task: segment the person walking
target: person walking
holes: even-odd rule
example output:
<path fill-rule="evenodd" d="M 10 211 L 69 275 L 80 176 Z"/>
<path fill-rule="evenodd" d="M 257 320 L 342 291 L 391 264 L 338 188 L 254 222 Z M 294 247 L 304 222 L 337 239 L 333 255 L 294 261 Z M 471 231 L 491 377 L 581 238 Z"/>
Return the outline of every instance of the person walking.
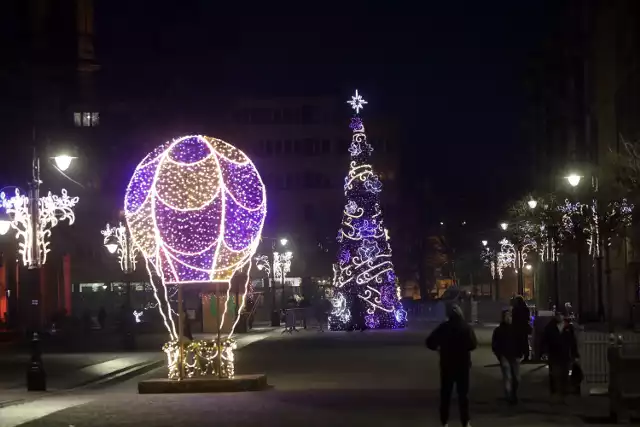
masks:
<path fill-rule="evenodd" d="M 530 320 L 530 310 L 522 296 L 518 295 L 513 299 L 512 322 L 515 333 L 514 339 L 519 340 L 519 347 L 525 350 L 523 355 L 524 357 L 523 361 L 529 361 L 529 337 L 532 331 Z"/>
<path fill-rule="evenodd" d="M 560 306 L 556 311 L 555 316 L 545 328 L 543 334 L 542 345 L 543 353 L 547 355 L 549 368 L 549 387 L 552 399 L 560 403 L 564 403 L 569 390 L 569 377 L 571 368 L 573 364 L 578 363 L 580 356 L 578 352 L 577 341 L 575 331 L 571 323 L 566 320 L 566 309 Z"/>
<path fill-rule="evenodd" d="M 454 383 L 457 391 L 461 422 L 464 427 L 470 427 L 469 401 L 468 399 L 470 370 L 471 366 L 471 353 L 477 346 L 477 341 L 474 331 L 465 321 L 461 308 L 454 304 L 447 308 L 448 320 L 438 326 L 429 336 L 426 340 L 426 345 L 428 349 L 440 352 L 440 374 L 441 380 L 440 403 L 440 419 L 442 426 L 448 426 L 450 404 Z"/>
<path fill-rule="evenodd" d="M 517 393 L 520 381 L 520 362 L 528 348 L 524 348 L 522 340 L 518 340 L 518 333 L 512 319 L 512 312 L 509 308 L 502 311 L 502 320 L 499 326 L 494 330 L 492 338 L 492 350 L 500 364 L 504 386 L 505 397 L 510 404 L 518 404 L 518 397 Z"/>

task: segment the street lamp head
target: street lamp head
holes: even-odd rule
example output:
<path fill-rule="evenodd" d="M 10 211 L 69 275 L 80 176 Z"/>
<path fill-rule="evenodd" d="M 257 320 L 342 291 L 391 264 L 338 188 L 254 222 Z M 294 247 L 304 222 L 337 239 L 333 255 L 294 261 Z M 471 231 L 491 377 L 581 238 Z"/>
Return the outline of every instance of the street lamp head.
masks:
<path fill-rule="evenodd" d="M 525 265 L 526 270 L 530 270 L 532 269 L 532 265 L 530 264 L 526 264 L 528 265 Z"/>
<path fill-rule="evenodd" d="M 257 264 L 257 266 L 256 266 L 258 270 L 262 271 L 264 267 L 262 264 Z"/>
<path fill-rule="evenodd" d="M 567 180 L 569 184 L 573 187 L 574 187 L 578 186 L 582 178 L 582 177 L 576 174 L 571 174 L 565 178 L 567 179 Z"/>
<path fill-rule="evenodd" d="M 282 246 L 286 246 L 288 242 L 288 239 L 284 238 L 282 238 L 280 239 L 280 243 Z"/>
<path fill-rule="evenodd" d="M 293 256 L 291 255 L 293 255 L 291 251 L 287 251 L 285 255 L 289 258 Z"/>
<path fill-rule="evenodd" d="M 532 210 L 536 208 L 538 203 L 535 199 L 532 198 L 532 199 L 527 202 L 530 209 L 532 209 Z"/>
<path fill-rule="evenodd" d="M 117 250 L 118 246 L 116 243 L 108 243 L 104 245 L 110 254 L 114 254 Z"/>
<path fill-rule="evenodd" d="M 504 231 L 506 231 L 508 227 L 508 223 L 504 222 L 503 221 L 500 225 L 500 228 Z"/>
<path fill-rule="evenodd" d="M 486 240 L 482 240 L 482 244 L 485 248 L 488 244 L 488 241 Z"/>
<path fill-rule="evenodd" d="M 69 168 L 74 157 L 73 157 L 66 155 L 61 155 L 53 158 L 55 163 L 56 167 L 62 171 L 66 171 Z"/>

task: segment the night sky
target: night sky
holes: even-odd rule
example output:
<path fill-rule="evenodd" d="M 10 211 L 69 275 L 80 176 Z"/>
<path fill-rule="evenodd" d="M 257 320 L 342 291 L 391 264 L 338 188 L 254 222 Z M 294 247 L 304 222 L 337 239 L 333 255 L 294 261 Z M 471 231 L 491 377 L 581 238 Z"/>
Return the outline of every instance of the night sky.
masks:
<path fill-rule="evenodd" d="M 104 80 L 115 82 L 123 95 L 148 99 L 168 90 L 183 92 L 185 107 L 206 117 L 216 95 L 334 95 L 348 98 L 357 87 L 377 112 L 400 117 L 406 132 L 401 143 L 407 180 L 427 184 L 435 195 L 432 216 L 488 224 L 503 214 L 506 202 L 528 191 L 528 157 L 518 130 L 526 104 L 524 75 L 532 55 L 548 32 L 549 11 L 541 0 L 479 2 L 475 1 L 426 2 L 424 9 L 411 9 L 383 1 L 385 8 L 346 6 L 332 7 L 330 3 L 308 3 L 305 9 L 275 9 L 271 1 L 260 8 L 243 3 L 234 11 L 211 0 L 136 2 L 128 0 L 97 0 L 96 5 L 96 49 Z"/>

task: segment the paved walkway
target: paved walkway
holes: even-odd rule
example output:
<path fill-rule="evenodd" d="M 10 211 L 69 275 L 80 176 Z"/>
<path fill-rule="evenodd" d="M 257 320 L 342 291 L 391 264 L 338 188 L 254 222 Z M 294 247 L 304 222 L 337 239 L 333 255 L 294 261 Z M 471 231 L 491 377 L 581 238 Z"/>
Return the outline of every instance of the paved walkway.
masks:
<path fill-rule="evenodd" d="M 339 333 L 304 331 L 291 335 L 272 332 L 267 339 L 258 340 L 237 353 L 237 373 L 267 372 L 273 390 L 258 393 L 190 395 L 137 395 L 134 390 L 139 378 L 91 396 L 85 393 L 36 402 L 40 418 L 24 424 L 28 427 L 140 426 L 209 425 L 213 419 L 218 427 L 246 425 L 257 426 L 299 427 L 354 426 L 364 425 L 396 427 L 399 422 L 406 427 L 438 426 L 437 413 L 439 379 L 436 354 L 424 348 L 425 330 Z M 478 427 L 583 425 L 584 404 L 574 403 L 568 406 L 553 406 L 547 403 L 545 384 L 546 370 L 536 365 L 524 365 L 523 404 L 514 410 L 502 402 L 498 369 L 485 339 L 481 337 L 481 347 L 474 353 L 471 392 L 473 426 Z M 0 427 L 9 427 L 36 417 L 21 418 L 16 414 L 30 412 L 29 404 L 0 409 Z M 144 376 L 148 378 L 165 375 L 161 369 Z M 457 412 L 454 405 L 451 425 L 457 425 Z"/>

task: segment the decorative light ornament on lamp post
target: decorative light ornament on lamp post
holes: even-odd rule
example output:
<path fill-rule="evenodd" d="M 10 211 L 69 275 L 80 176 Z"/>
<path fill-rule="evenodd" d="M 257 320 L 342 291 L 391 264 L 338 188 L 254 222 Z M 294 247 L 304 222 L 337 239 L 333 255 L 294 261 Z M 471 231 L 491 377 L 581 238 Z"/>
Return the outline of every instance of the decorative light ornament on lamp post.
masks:
<path fill-rule="evenodd" d="M 121 223 L 114 227 L 107 223 L 106 228 L 100 232 L 104 236 L 103 243 L 110 254 L 115 254 L 117 251 L 120 268 L 126 274 L 132 273 L 136 268 L 136 258 L 138 251 L 130 234 L 125 226 Z"/>
<path fill-rule="evenodd" d="M 7 197 L 4 192 L 0 193 L 0 203 L 5 210 L 12 218 L 10 225 L 15 230 L 18 241 L 18 251 L 22 258 L 22 263 L 30 269 L 39 268 L 46 263 L 47 255 L 50 251 L 50 245 L 49 238 L 51 234 L 51 229 L 61 222 L 67 220 L 70 226 L 75 222 L 75 216 L 73 209 L 79 199 L 78 197 L 69 197 L 65 189 L 61 190 L 61 196 L 54 195 L 50 192 L 45 197 L 29 197 L 22 195 L 17 188 L 13 197 Z M 3 221 L 0 232 L 6 228 L 6 222 Z M 32 191 L 31 194 L 39 194 L 39 191 Z"/>
<path fill-rule="evenodd" d="M 288 251 L 284 253 L 275 252 L 273 253 L 274 259 L 273 263 L 274 271 L 274 278 L 281 281 L 282 289 L 282 304 L 284 308 L 285 302 L 285 285 L 286 275 L 290 272 L 291 262 L 294 254 L 290 251 Z"/>

